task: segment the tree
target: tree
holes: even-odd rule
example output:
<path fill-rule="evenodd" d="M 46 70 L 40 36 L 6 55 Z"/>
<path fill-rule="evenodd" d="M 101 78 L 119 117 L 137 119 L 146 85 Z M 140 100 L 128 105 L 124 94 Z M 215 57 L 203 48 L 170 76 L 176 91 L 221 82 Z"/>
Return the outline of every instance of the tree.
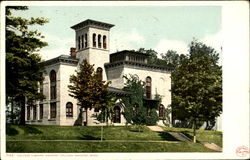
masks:
<path fill-rule="evenodd" d="M 196 142 L 196 134 L 197 124 L 202 121 L 209 121 L 214 120 L 215 117 L 219 116 L 222 110 L 222 88 L 221 67 L 217 65 L 219 57 L 217 52 L 213 48 L 209 47 L 202 43 L 195 40 L 190 43 L 189 56 L 183 60 L 179 67 L 175 71 L 172 76 L 173 84 L 172 86 L 173 100 L 172 106 L 177 114 L 177 118 L 183 119 L 187 120 L 193 124 L 193 130 L 194 142 Z"/>
<path fill-rule="evenodd" d="M 127 122 L 127 123 L 140 126 L 143 125 L 154 125 L 158 119 L 157 113 L 156 112 L 156 108 L 158 108 L 158 103 L 151 104 L 147 104 L 148 102 L 144 100 L 144 96 L 145 92 L 144 83 L 137 75 L 130 75 L 130 77 L 124 76 L 124 77 L 126 81 L 125 86 L 123 90 L 131 93 L 132 94 L 128 97 L 122 97 L 122 101 L 125 105 L 124 116 Z M 146 107 L 148 106 L 152 107 L 150 108 Z M 150 114 L 148 114 L 148 111 L 150 111 Z"/>
<path fill-rule="evenodd" d="M 96 119 L 100 122 L 102 123 L 106 123 L 106 125 L 109 125 L 109 119 L 112 122 L 114 114 L 114 106 L 117 100 L 117 97 L 114 95 L 110 93 L 108 93 L 105 98 L 106 100 L 105 104 L 100 108 L 100 113 L 96 115 Z"/>
<path fill-rule="evenodd" d="M 107 88 L 109 84 L 109 82 L 102 81 L 99 74 L 98 73 L 94 71 L 94 65 L 90 65 L 86 60 L 82 60 L 84 61 L 79 65 L 79 70 L 76 71 L 76 75 L 71 75 L 70 77 L 70 81 L 71 85 L 68 85 L 69 90 L 70 94 L 68 94 L 78 100 L 78 103 L 81 107 L 81 111 L 84 107 L 85 110 L 86 116 L 86 126 L 88 123 L 88 109 L 90 109 L 94 108 L 99 109 L 107 104 L 107 96 L 108 92 Z"/>
<path fill-rule="evenodd" d="M 20 17 L 12 17 L 12 10 L 24 11 L 28 9 L 28 7 L 22 6 L 7 6 L 6 9 L 6 106 L 11 105 L 11 111 L 15 110 L 14 107 L 20 108 L 20 124 L 25 125 L 25 103 L 32 104 L 34 100 L 38 99 L 44 96 L 38 92 L 38 82 L 43 81 L 42 73 L 45 71 L 41 65 L 41 58 L 38 53 L 41 48 L 47 46 L 47 43 L 42 41 L 43 36 L 41 34 L 38 30 L 30 30 L 29 26 L 30 27 L 36 25 L 43 25 L 49 21 L 44 18 L 35 18 L 27 19 Z"/>
<path fill-rule="evenodd" d="M 172 50 L 168 50 L 165 54 L 161 54 L 161 58 L 163 62 L 162 63 L 166 65 L 171 68 L 172 68 L 173 71 L 178 67 L 185 58 L 186 56 L 183 54 L 178 54 L 177 51 Z"/>

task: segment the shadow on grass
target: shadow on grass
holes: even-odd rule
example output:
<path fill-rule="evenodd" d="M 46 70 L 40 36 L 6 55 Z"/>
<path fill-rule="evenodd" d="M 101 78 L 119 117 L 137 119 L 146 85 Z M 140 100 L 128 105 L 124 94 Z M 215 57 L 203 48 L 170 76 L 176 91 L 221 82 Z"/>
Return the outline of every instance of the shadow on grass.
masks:
<path fill-rule="evenodd" d="M 33 126 L 27 125 L 23 126 L 19 126 L 19 128 L 23 129 L 25 134 L 40 134 L 44 133 L 42 132 Z"/>
<path fill-rule="evenodd" d="M 18 134 L 19 133 L 18 130 L 16 130 L 13 126 L 9 125 L 6 125 L 6 134 L 9 136 L 14 136 Z"/>
<path fill-rule="evenodd" d="M 95 137 L 87 135 L 82 135 L 81 137 L 77 137 L 77 139 L 82 140 L 101 140 L 101 138 L 99 137 Z M 104 137 L 103 140 L 105 140 Z"/>
<path fill-rule="evenodd" d="M 189 133 L 191 132 L 187 131 L 182 131 L 184 132 L 180 132 L 182 133 L 187 137 L 192 140 L 193 140 L 193 135 L 192 137 Z M 196 139 L 197 144 L 198 143 L 200 143 L 202 142 Z"/>
<path fill-rule="evenodd" d="M 143 132 L 143 130 L 139 130 L 141 131 L 134 129 L 128 130 L 131 132 Z"/>
<path fill-rule="evenodd" d="M 168 141 L 180 141 L 168 133 L 166 132 L 156 132 L 160 135 L 158 136 L 161 136 L 162 139 Z"/>

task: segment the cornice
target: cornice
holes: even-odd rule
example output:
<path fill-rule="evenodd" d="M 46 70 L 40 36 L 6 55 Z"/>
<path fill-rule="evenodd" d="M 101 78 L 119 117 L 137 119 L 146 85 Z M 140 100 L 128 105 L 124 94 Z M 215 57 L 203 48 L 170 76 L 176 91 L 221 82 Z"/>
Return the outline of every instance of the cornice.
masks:
<path fill-rule="evenodd" d="M 74 57 L 69 56 L 65 55 L 61 55 L 61 56 L 45 61 L 41 63 L 42 65 L 47 66 L 54 64 L 63 64 L 68 65 L 77 66 L 79 60 Z"/>
<path fill-rule="evenodd" d="M 141 63 L 130 61 L 120 61 L 112 63 L 107 63 L 104 65 L 106 69 L 112 68 L 120 66 L 126 67 L 125 66 L 131 67 L 130 66 L 144 69 L 156 71 L 160 71 L 158 70 L 170 72 L 173 70 L 171 68 L 166 66 L 156 65 Z"/>

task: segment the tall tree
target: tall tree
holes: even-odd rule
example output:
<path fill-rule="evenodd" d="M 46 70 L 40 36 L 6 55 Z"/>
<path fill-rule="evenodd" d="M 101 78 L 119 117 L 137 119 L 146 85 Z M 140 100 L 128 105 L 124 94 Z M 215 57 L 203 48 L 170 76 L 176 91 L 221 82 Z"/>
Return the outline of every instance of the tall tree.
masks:
<path fill-rule="evenodd" d="M 202 43 L 195 40 L 190 43 L 189 55 L 181 64 L 175 71 L 172 76 L 173 84 L 172 89 L 173 97 L 173 101 L 172 105 L 177 113 L 177 118 L 182 118 L 190 121 L 193 125 L 194 142 L 196 142 L 196 133 L 197 123 L 201 121 L 209 121 L 220 115 L 222 108 L 222 88 L 221 67 L 217 64 L 219 57 L 217 52 L 213 48 L 209 47 Z"/>
<path fill-rule="evenodd" d="M 168 50 L 166 53 L 162 54 L 161 53 L 161 58 L 163 62 L 161 63 L 166 65 L 171 68 L 172 68 L 173 72 L 176 68 L 177 67 L 178 67 L 185 58 L 186 56 L 183 54 L 178 54 L 177 51 L 172 50 Z"/>
<path fill-rule="evenodd" d="M 106 97 L 108 96 L 108 92 L 107 88 L 109 84 L 109 82 L 101 81 L 99 73 L 95 72 L 93 66 L 95 65 L 91 65 L 85 60 L 79 65 L 79 70 L 76 71 L 76 75 L 71 75 L 70 77 L 70 81 L 71 85 L 68 85 L 69 90 L 70 94 L 68 94 L 78 100 L 79 104 L 81 107 L 81 109 L 85 108 L 86 118 L 86 125 L 88 125 L 88 109 L 90 109 L 94 108 L 99 109 L 106 105 L 108 103 L 107 100 L 110 100 Z"/>
<path fill-rule="evenodd" d="M 12 111 L 14 106 L 20 107 L 21 112 L 20 119 L 20 124 L 25 124 L 25 103 L 27 102 L 32 104 L 32 101 L 42 97 L 43 95 L 38 92 L 38 82 L 42 81 L 43 68 L 40 64 L 41 58 L 38 53 L 41 48 L 47 46 L 47 43 L 42 41 L 43 36 L 41 34 L 38 30 L 31 30 L 29 27 L 36 25 L 43 25 L 49 21 L 44 18 L 35 18 L 27 19 L 20 17 L 14 17 L 12 14 L 13 10 L 24 11 L 28 9 L 28 7 L 22 6 L 7 6 L 6 9 L 6 99 L 7 105 L 11 103 Z"/>

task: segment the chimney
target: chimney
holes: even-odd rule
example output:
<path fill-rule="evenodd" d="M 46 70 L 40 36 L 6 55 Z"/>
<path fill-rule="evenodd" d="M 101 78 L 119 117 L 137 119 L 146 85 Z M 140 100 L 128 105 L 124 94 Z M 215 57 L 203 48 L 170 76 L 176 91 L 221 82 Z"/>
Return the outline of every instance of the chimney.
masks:
<path fill-rule="evenodd" d="M 76 57 L 76 48 L 72 47 L 70 49 L 70 56 L 75 57 Z"/>

